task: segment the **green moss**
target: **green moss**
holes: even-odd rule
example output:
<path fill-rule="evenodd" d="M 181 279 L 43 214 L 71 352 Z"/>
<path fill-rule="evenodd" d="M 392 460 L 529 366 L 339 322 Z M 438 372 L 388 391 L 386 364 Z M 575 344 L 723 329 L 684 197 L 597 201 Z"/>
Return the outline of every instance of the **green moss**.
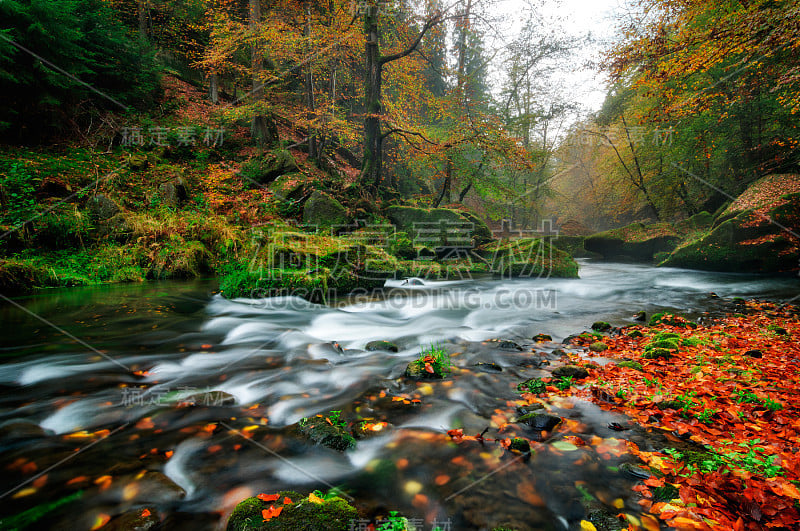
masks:
<path fill-rule="evenodd" d="M 648 225 L 634 223 L 628 226 L 599 233 L 587 237 L 583 244 L 586 250 L 601 254 L 605 258 L 626 258 L 651 262 L 657 252 L 672 251 L 680 241 L 680 237 L 669 223 L 659 223 Z"/>
<path fill-rule="evenodd" d="M 643 370 L 643 366 L 639 362 L 627 360 L 624 360 L 617 363 L 618 367 L 624 367 L 633 369 L 638 371 L 642 371 Z"/>
<path fill-rule="evenodd" d="M 518 451 L 523 453 L 527 453 L 531 451 L 530 444 L 526 439 L 518 438 L 513 438 L 509 446 L 509 450 L 513 450 Z"/>
<path fill-rule="evenodd" d="M 608 345 L 602 342 L 595 342 L 590 345 L 589 348 L 592 352 L 602 352 L 608 349 Z"/>
<path fill-rule="evenodd" d="M 670 349 L 660 348 L 654 348 L 643 353 L 642 357 L 646 359 L 657 359 L 661 358 L 664 359 L 668 359 L 672 357 L 674 351 Z"/>
<path fill-rule="evenodd" d="M 255 497 L 248 498 L 239 503 L 228 520 L 227 531 L 315 531 L 319 530 L 340 531 L 347 531 L 358 516 L 357 510 L 344 499 L 340 497 L 333 497 L 327 498 L 321 503 L 310 502 L 307 497 L 291 491 L 282 491 L 278 501 L 272 502 L 264 502 Z M 271 507 L 283 507 L 281 514 L 267 521 L 262 518 L 262 511 Z M 282 505 L 283 497 L 289 497 L 294 503 Z"/>
<path fill-rule="evenodd" d="M 570 255 L 552 246 L 550 242 L 539 239 L 517 239 L 512 241 L 496 242 L 480 248 L 478 252 L 491 264 L 491 272 L 506 277 L 544 277 L 577 278 L 579 266 Z"/>
<path fill-rule="evenodd" d="M 604 332 L 609 330 L 612 328 L 610 324 L 606 322 L 602 321 L 599 321 L 592 324 L 591 329 L 600 332 Z"/>

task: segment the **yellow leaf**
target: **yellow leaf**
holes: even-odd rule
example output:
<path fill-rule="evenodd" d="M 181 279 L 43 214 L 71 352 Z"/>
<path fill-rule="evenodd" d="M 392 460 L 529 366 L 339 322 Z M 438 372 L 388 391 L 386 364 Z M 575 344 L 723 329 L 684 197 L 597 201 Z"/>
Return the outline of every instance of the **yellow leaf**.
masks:
<path fill-rule="evenodd" d="M 596 527 L 591 522 L 584 520 L 583 519 L 580 523 L 580 527 L 581 531 L 597 531 Z"/>
<path fill-rule="evenodd" d="M 324 500 L 312 492 L 312 493 L 309 494 L 308 498 L 311 502 L 319 504 L 325 504 Z"/>

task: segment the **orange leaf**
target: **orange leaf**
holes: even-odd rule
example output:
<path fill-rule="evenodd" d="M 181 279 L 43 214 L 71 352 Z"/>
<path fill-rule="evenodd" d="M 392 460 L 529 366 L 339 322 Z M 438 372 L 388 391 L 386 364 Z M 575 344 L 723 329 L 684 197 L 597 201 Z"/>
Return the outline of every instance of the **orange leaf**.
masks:
<path fill-rule="evenodd" d="M 435 372 L 433 368 L 429 362 L 426 362 L 425 365 L 425 370 L 430 373 L 432 374 Z"/>
<path fill-rule="evenodd" d="M 309 501 L 314 502 L 312 503 L 323 504 L 324 500 L 312 492 L 313 493 L 310 493 L 308 497 Z"/>
<path fill-rule="evenodd" d="M 280 497 L 279 494 L 273 494 L 269 495 L 262 493 L 257 496 L 257 498 L 265 502 L 271 502 L 276 500 Z"/>

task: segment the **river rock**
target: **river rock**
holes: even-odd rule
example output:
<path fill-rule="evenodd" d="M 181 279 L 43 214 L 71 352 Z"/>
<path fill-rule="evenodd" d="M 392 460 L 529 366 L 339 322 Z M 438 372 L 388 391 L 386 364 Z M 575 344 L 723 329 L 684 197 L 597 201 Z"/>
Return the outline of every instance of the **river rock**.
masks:
<path fill-rule="evenodd" d="M 217 407 L 236 405 L 236 398 L 231 394 L 221 391 L 209 391 L 192 395 L 181 401 L 184 405 L 207 406 L 219 406 Z"/>
<path fill-rule="evenodd" d="M 29 421 L 18 419 L 13 419 L 0 424 L 0 439 L 6 441 L 28 439 L 44 437 L 46 436 L 45 430 L 35 423 Z"/>
<path fill-rule="evenodd" d="M 589 375 L 588 371 L 582 367 L 575 365 L 564 365 L 553 370 L 553 376 L 558 377 L 571 377 L 577 379 L 582 379 L 588 377 Z"/>
<path fill-rule="evenodd" d="M 317 416 L 298 423 L 299 431 L 315 443 L 339 451 L 345 451 L 356 446 L 356 442 L 352 435 L 340 424 L 329 424 L 325 418 Z"/>
<path fill-rule="evenodd" d="M 157 528 L 161 523 L 157 510 L 153 506 L 134 509 L 129 511 L 110 520 L 106 525 L 102 527 L 102 531 L 146 531 Z"/>
<path fill-rule="evenodd" d="M 544 413 L 537 412 L 533 412 L 522 416 L 517 419 L 517 423 L 523 423 L 537 431 L 546 431 L 550 432 L 561 423 L 562 419 L 560 417 Z"/>
<path fill-rule="evenodd" d="M 265 502 L 255 497 L 248 498 L 239 503 L 231 514 L 227 524 L 226 531 L 297 531 L 310 530 L 345 531 L 353 529 L 353 522 L 357 521 L 358 513 L 356 509 L 345 500 L 339 497 L 330 498 L 320 502 L 310 502 L 308 497 L 293 491 L 280 491 L 278 500 L 271 502 Z M 266 521 L 262 517 L 262 511 L 268 510 L 271 506 L 284 508 L 279 517 Z M 293 503 L 284 505 L 285 498 L 289 498 Z"/>
<path fill-rule="evenodd" d="M 592 330 L 600 332 L 604 332 L 608 331 L 612 328 L 610 324 L 606 322 L 602 321 L 599 321 L 592 324 L 591 327 Z"/>
<path fill-rule="evenodd" d="M 376 341 L 371 341 L 367 343 L 365 347 L 367 351 L 376 351 L 399 352 L 399 347 L 394 343 L 389 341 L 381 340 Z"/>
<path fill-rule="evenodd" d="M 408 364 L 405 373 L 404 373 L 406 377 L 416 380 L 437 379 L 442 379 L 446 376 L 437 372 L 431 373 L 425 370 L 425 366 L 416 359 Z"/>
<path fill-rule="evenodd" d="M 602 352 L 608 349 L 608 345 L 602 342 L 595 342 L 589 345 L 589 350 L 593 352 Z"/>
<path fill-rule="evenodd" d="M 650 471 L 645 469 L 642 467 L 629 463 L 623 463 L 619 468 L 620 472 L 621 472 L 626 476 L 632 479 L 641 480 L 647 479 L 653 475 Z"/>
<path fill-rule="evenodd" d="M 636 312 L 633 317 L 634 320 L 638 322 L 646 322 L 647 320 L 647 316 L 646 311 L 642 310 L 637 312 Z"/>
<path fill-rule="evenodd" d="M 536 342 L 548 342 L 552 341 L 552 337 L 547 334 L 541 333 L 534 336 L 533 336 L 532 340 Z"/>

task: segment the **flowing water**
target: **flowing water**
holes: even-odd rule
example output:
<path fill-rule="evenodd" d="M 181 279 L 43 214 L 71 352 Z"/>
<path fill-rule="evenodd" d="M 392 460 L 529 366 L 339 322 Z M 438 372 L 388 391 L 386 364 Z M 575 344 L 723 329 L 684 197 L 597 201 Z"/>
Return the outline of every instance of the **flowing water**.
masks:
<path fill-rule="evenodd" d="M 548 411 L 567 419 L 557 433 L 535 445 L 533 456 L 516 456 L 490 441 L 451 442 L 446 431 L 458 427 L 494 438 L 499 415 L 514 415 L 515 384 L 533 376 L 543 376 L 560 362 L 555 343 L 534 345 L 530 337 L 545 332 L 558 341 L 600 319 L 617 326 L 631 324 L 633 312 L 672 310 L 697 317 L 718 310 L 723 299 L 737 296 L 787 300 L 800 295 L 800 283 L 796 277 L 763 277 L 655 268 L 637 265 L 583 262 L 579 279 L 475 280 L 410 286 L 391 281 L 386 292 L 321 306 L 295 298 L 226 300 L 215 294 L 211 283 L 163 283 L 47 291 L 0 306 L 3 340 L 0 349 L 0 518 L 73 495 L 71 499 L 31 527 L 38 529 L 89 529 L 110 517 L 147 507 L 164 519 L 165 529 L 221 529 L 234 504 L 251 494 L 289 489 L 305 493 L 340 486 L 366 514 L 383 514 L 390 508 L 418 521 L 418 529 L 487 529 L 502 525 L 519 529 L 574 529 L 585 515 L 590 497 L 636 515 L 633 480 L 617 468 L 630 457 L 618 451 L 627 437 L 650 449 L 670 442 L 637 430 L 616 433 L 607 425 L 626 420 L 582 401 L 562 399 L 547 404 Z M 294 428 L 299 419 L 341 409 L 343 418 L 385 423 L 344 453 L 308 443 Z M 407 363 L 429 344 L 439 344 L 453 354 L 453 375 L 442 381 L 415 382 L 402 377 Z M 370 340 L 393 340 L 400 352 L 365 351 Z M 562 441 L 570 433 L 592 443 L 578 448 Z M 516 424 L 501 436 L 532 435 Z"/>

